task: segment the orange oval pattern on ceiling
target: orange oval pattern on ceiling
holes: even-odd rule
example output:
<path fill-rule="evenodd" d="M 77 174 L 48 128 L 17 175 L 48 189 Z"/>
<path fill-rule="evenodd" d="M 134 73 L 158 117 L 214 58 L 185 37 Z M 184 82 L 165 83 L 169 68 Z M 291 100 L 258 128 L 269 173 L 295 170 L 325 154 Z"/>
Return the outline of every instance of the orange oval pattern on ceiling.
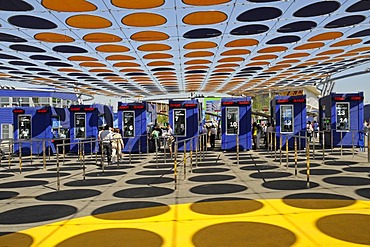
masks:
<path fill-rule="evenodd" d="M 175 64 L 173 62 L 165 61 L 153 61 L 155 62 L 151 62 L 146 65 L 151 66 L 171 66 Z"/>
<path fill-rule="evenodd" d="M 322 42 L 317 42 L 313 43 L 310 43 L 301 45 L 294 48 L 296 50 L 305 50 L 316 49 L 324 46 L 325 44 Z"/>
<path fill-rule="evenodd" d="M 95 48 L 95 49 L 100 52 L 104 52 L 108 53 L 113 52 L 126 52 L 130 50 L 130 49 L 124 46 L 120 45 L 102 45 Z"/>
<path fill-rule="evenodd" d="M 221 52 L 221 56 L 228 56 L 239 55 L 243 55 L 250 54 L 250 51 L 246 49 L 232 49 L 234 50 L 229 50 L 222 53 Z"/>
<path fill-rule="evenodd" d="M 282 46 L 272 46 L 274 47 L 270 47 L 264 48 L 258 51 L 257 53 L 267 53 L 282 52 L 287 50 L 289 48 Z"/>
<path fill-rule="evenodd" d="M 231 41 L 225 44 L 225 47 L 239 47 L 250 46 L 254 46 L 259 44 L 259 41 L 254 39 L 240 39 L 232 41 Z"/>
<path fill-rule="evenodd" d="M 93 69 L 89 70 L 89 72 L 96 73 L 103 73 L 107 72 L 108 73 L 112 72 L 112 70 L 106 69 Z"/>
<path fill-rule="evenodd" d="M 37 40 L 45 42 L 58 43 L 65 43 L 74 42 L 75 40 L 71 37 L 66 35 L 55 33 L 39 33 L 34 36 L 34 38 Z"/>
<path fill-rule="evenodd" d="M 332 49 L 334 50 L 329 50 L 324 52 L 318 53 L 317 56 L 331 55 L 341 53 L 345 51 L 342 49 Z"/>
<path fill-rule="evenodd" d="M 79 64 L 80 66 L 85 67 L 106 67 L 106 65 L 102 63 L 94 62 L 83 62 Z"/>
<path fill-rule="evenodd" d="M 345 40 L 337 42 L 329 46 L 332 47 L 336 47 L 347 46 L 357 44 L 362 42 L 362 39 L 348 39 L 350 40 Z"/>
<path fill-rule="evenodd" d="M 184 55 L 184 57 L 203 57 L 214 56 L 214 53 L 213 52 L 205 51 L 197 51 L 195 52 L 190 52 Z"/>
<path fill-rule="evenodd" d="M 145 44 L 147 45 L 142 45 L 137 48 L 138 50 L 143 51 L 160 51 L 171 50 L 172 48 L 171 46 L 163 44 Z"/>
<path fill-rule="evenodd" d="M 190 66 L 185 68 L 185 70 L 193 70 L 204 69 L 208 69 L 209 67 L 210 66 L 200 65 L 198 66 Z M 188 77 L 187 75 L 186 77 Z"/>
<path fill-rule="evenodd" d="M 326 32 L 328 33 L 323 33 L 312 37 L 307 41 L 322 41 L 331 40 L 342 37 L 343 35 L 343 33 L 341 32 Z"/>
<path fill-rule="evenodd" d="M 118 36 L 112 34 L 104 33 L 92 33 L 84 36 L 83 39 L 84 40 L 88 42 L 95 43 L 105 43 L 118 42 L 122 41 L 122 38 Z"/>
<path fill-rule="evenodd" d="M 140 64 L 131 62 L 121 62 L 113 64 L 114 67 L 140 67 Z"/>
<path fill-rule="evenodd" d="M 191 25 L 206 25 L 220 23 L 226 20 L 228 16 L 224 13 L 220 11 L 200 11 L 198 12 L 194 12 L 187 15 L 183 18 L 183 22 L 186 24 Z"/>
<path fill-rule="evenodd" d="M 305 57 L 311 55 L 308 53 L 294 53 L 287 55 L 282 58 L 294 58 Z"/>
<path fill-rule="evenodd" d="M 196 42 L 192 42 L 185 45 L 184 44 L 184 49 L 208 49 L 217 47 L 217 44 L 213 42 L 207 41 L 200 41 Z"/>
<path fill-rule="evenodd" d="M 145 59 L 162 59 L 173 58 L 173 55 L 164 53 L 149 53 L 151 54 L 147 54 L 142 57 Z"/>
<path fill-rule="evenodd" d="M 122 23 L 128 26 L 139 27 L 147 27 L 158 26 L 166 23 L 167 19 L 164 17 L 158 14 L 152 13 L 133 13 L 135 14 L 130 14 L 122 18 Z"/>
<path fill-rule="evenodd" d="M 143 32 L 138 32 L 130 36 L 132 37 L 129 37 L 133 40 L 138 41 L 160 41 L 169 39 L 169 35 L 166 34 L 166 33 L 155 31 L 141 31 Z"/>
<path fill-rule="evenodd" d="M 84 12 L 93 11 L 97 10 L 97 7 L 93 4 L 85 0 L 42 0 L 42 5 L 46 8 L 60 12 Z"/>
<path fill-rule="evenodd" d="M 182 0 L 185 4 L 197 6 L 207 6 L 221 4 L 226 3 L 232 0 Z"/>
<path fill-rule="evenodd" d="M 207 64 L 212 63 L 212 62 L 208 60 L 204 60 L 200 59 L 198 60 L 190 60 L 186 62 L 185 61 L 185 65 L 196 64 Z"/>
<path fill-rule="evenodd" d="M 106 56 L 106 60 L 136 60 L 136 58 L 128 55 L 111 55 L 107 57 Z"/>
<path fill-rule="evenodd" d="M 68 60 L 73 61 L 97 61 L 97 59 L 92 57 L 86 56 L 72 56 L 68 57 Z"/>
<path fill-rule="evenodd" d="M 77 28 L 94 29 L 106 28 L 111 26 L 112 24 L 110 21 L 104 18 L 99 16 L 89 15 L 76 15 L 69 17 L 66 21 L 66 23 L 70 26 Z"/>
<path fill-rule="evenodd" d="M 223 58 L 217 61 L 218 62 L 222 63 L 223 62 L 243 62 L 245 59 L 241 57 L 229 57 L 227 58 Z"/>
<path fill-rule="evenodd" d="M 117 7 L 121 8 L 132 9 L 146 9 L 159 7 L 163 5 L 165 1 L 163 0 L 147 0 L 143 1 L 135 0 L 111 0 L 111 3 Z"/>

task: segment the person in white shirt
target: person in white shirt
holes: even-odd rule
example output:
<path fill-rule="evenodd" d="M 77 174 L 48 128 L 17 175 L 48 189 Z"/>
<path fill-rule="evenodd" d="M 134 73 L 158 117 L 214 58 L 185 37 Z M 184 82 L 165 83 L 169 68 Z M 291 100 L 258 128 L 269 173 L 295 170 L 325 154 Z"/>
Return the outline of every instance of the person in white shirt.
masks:
<path fill-rule="evenodd" d="M 107 124 L 104 128 L 104 130 L 100 133 L 99 138 L 102 142 L 103 149 L 102 151 L 106 153 L 108 164 L 109 165 L 111 164 L 112 150 L 112 144 L 113 134 L 108 125 Z"/>
<path fill-rule="evenodd" d="M 217 132 L 217 130 L 215 126 L 213 125 L 212 124 L 210 131 L 210 140 L 211 148 L 214 148 L 215 146 L 215 140 Z"/>
<path fill-rule="evenodd" d="M 172 145 L 174 141 L 175 140 L 173 135 L 173 131 L 169 123 L 167 126 L 167 133 L 166 131 L 165 136 L 167 144 L 167 145 L 169 148 L 171 159 L 173 155 Z"/>

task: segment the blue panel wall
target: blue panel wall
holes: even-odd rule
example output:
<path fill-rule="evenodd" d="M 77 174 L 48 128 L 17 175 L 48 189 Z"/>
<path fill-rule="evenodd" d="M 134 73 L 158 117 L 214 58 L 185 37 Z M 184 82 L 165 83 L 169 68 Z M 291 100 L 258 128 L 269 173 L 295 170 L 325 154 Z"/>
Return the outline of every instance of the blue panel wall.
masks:
<path fill-rule="evenodd" d="M 282 148 L 285 149 L 286 147 L 286 140 L 288 140 L 288 146 L 290 150 L 294 148 L 294 136 L 305 136 L 306 130 L 307 119 L 306 106 L 306 96 L 304 95 L 302 96 L 277 96 L 272 100 L 271 104 L 271 108 L 273 119 L 275 124 L 277 135 L 276 134 L 277 139 L 276 143 L 277 147 L 280 147 L 280 137 L 282 137 Z M 281 118 L 281 105 L 293 105 L 294 124 L 293 133 L 285 133 L 281 134 L 282 127 Z M 305 148 L 305 141 L 302 137 L 301 141 L 301 145 L 297 144 L 301 149 Z"/>
<path fill-rule="evenodd" d="M 185 109 L 186 115 L 186 124 L 185 128 L 186 128 L 185 136 L 174 136 L 178 142 L 178 150 L 183 152 L 184 148 L 184 144 L 183 140 L 193 137 L 199 136 L 199 122 L 198 124 L 199 118 L 199 108 L 200 106 L 198 101 L 196 100 L 175 101 L 169 100 L 169 122 L 172 128 L 174 128 L 174 110 L 179 109 Z M 194 138 L 192 144 L 193 152 L 195 150 L 197 143 L 197 138 Z M 190 150 L 190 139 L 186 143 L 186 150 Z"/>
<path fill-rule="evenodd" d="M 222 98 L 221 100 L 222 110 L 221 108 L 222 118 L 222 123 L 221 127 L 222 137 L 221 136 L 222 142 L 222 150 L 228 150 L 226 151 L 236 150 L 237 144 L 237 136 L 239 137 L 239 150 L 248 150 L 252 149 L 251 118 L 251 97 L 246 97 L 244 98 Z M 227 126 L 226 125 L 226 107 L 239 107 L 239 121 L 238 125 L 239 129 L 239 135 L 232 135 L 226 133 Z"/>
<path fill-rule="evenodd" d="M 4 96 L 7 97 L 53 97 L 62 99 L 78 101 L 78 97 L 73 93 L 54 92 L 49 90 L 40 90 L 34 89 L 36 90 L 0 90 L 0 97 Z"/>
<path fill-rule="evenodd" d="M 334 147 L 338 147 L 342 145 L 345 147 L 351 147 L 353 143 L 356 147 L 358 145 L 359 137 L 359 131 L 363 131 L 364 114 L 363 91 L 358 93 L 349 93 L 345 94 L 337 93 L 333 93 L 320 99 L 319 103 L 320 105 L 320 117 L 319 121 L 321 122 L 324 117 L 330 118 L 331 122 L 331 131 L 325 132 L 325 146 L 331 146 L 332 143 Z M 337 115 L 336 103 L 349 103 L 349 115 L 350 131 L 336 131 L 337 121 Z"/>
<path fill-rule="evenodd" d="M 124 153 L 133 152 L 131 153 L 147 152 L 148 145 L 147 132 L 147 102 L 139 103 L 126 103 L 118 102 L 118 128 L 122 131 L 124 126 L 123 125 L 123 113 L 127 111 L 134 112 L 134 116 L 135 120 L 134 119 L 135 130 L 134 137 L 125 137 L 122 133 L 124 143 L 124 147 L 123 151 Z M 151 112 L 154 109 L 150 108 Z"/>

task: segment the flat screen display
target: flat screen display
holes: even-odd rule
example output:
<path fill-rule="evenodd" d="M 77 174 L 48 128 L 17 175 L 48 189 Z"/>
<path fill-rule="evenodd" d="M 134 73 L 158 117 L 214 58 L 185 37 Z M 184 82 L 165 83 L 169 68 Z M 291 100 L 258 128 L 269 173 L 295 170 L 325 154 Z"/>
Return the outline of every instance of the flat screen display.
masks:
<path fill-rule="evenodd" d="M 123 113 L 123 137 L 134 137 L 135 131 L 135 122 L 134 111 L 126 111 L 124 112 Z"/>
<path fill-rule="evenodd" d="M 19 139 L 30 139 L 31 137 L 31 116 L 27 115 L 20 115 L 18 116 L 19 132 Z"/>
<path fill-rule="evenodd" d="M 185 136 L 186 134 L 186 110 L 184 109 L 174 109 L 174 127 L 173 132 L 174 130 L 174 135 L 179 136 Z"/>
<path fill-rule="evenodd" d="M 75 138 L 79 139 L 86 138 L 86 114 L 84 113 L 75 113 L 75 129 L 74 127 L 75 134 Z"/>
<path fill-rule="evenodd" d="M 239 132 L 239 108 L 237 107 L 227 107 L 226 110 L 226 134 L 229 135 L 237 135 Z"/>
<path fill-rule="evenodd" d="M 350 130 L 349 111 L 349 103 L 336 103 L 336 129 L 339 130 L 346 131 Z"/>
<path fill-rule="evenodd" d="M 291 105 L 281 105 L 281 122 L 280 120 L 281 126 L 281 133 L 292 133 L 294 130 L 293 106 Z"/>

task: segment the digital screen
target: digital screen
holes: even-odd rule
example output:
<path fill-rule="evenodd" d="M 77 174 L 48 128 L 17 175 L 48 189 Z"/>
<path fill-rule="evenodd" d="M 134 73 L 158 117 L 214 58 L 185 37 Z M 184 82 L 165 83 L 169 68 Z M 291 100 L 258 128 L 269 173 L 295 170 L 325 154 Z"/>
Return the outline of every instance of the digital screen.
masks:
<path fill-rule="evenodd" d="M 74 127 L 75 134 L 75 138 L 86 138 L 86 117 L 85 113 L 76 113 L 75 116 L 75 129 Z"/>
<path fill-rule="evenodd" d="M 51 118 L 52 124 L 52 128 L 59 128 L 60 126 L 60 121 L 59 116 L 54 116 Z"/>
<path fill-rule="evenodd" d="M 229 135 L 237 135 L 239 132 L 239 108 L 237 107 L 227 107 L 226 110 L 226 134 Z"/>
<path fill-rule="evenodd" d="M 30 139 L 31 137 L 31 116 L 25 115 L 20 115 L 19 117 L 18 115 L 19 133 L 19 139 Z"/>
<path fill-rule="evenodd" d="M 101 127 L 106 125 L 105 117 L 104 114 L 102 114 L 98 116 L 98 126 Z"/>
<path fill-rule="evenodd" d="M 336 103 L 336 129 L 339 130 L 343 130 L 345 131 L 350 129 L 349 116 L 349 103 Z"/>
<path fill-rule="evenodd" d="M 174 111 L 174 127 L 173 132 L 174 130 L 174 135 L 179 136 L 185 136 L 186 134 L 186 110 L 184 109 L 177 109 L 175 110 Z"/>
<path fill-rule="evenodd" d="M 281 126 L 281 133 L 289 133 L 293 132 L 294 121 L 293 114 L 293 106 L 289 105 L 285 105 L 287 106 L 281 106 L 281 122 L 280 120 Z"/>
<path fill-rule="evenodd" d="M 126 112 L 128 111 L 124 112 L 123 113 L 123 137 L 134 137 L 135 131 L 135 119 L 134 112 L 132 111 Z"/>

